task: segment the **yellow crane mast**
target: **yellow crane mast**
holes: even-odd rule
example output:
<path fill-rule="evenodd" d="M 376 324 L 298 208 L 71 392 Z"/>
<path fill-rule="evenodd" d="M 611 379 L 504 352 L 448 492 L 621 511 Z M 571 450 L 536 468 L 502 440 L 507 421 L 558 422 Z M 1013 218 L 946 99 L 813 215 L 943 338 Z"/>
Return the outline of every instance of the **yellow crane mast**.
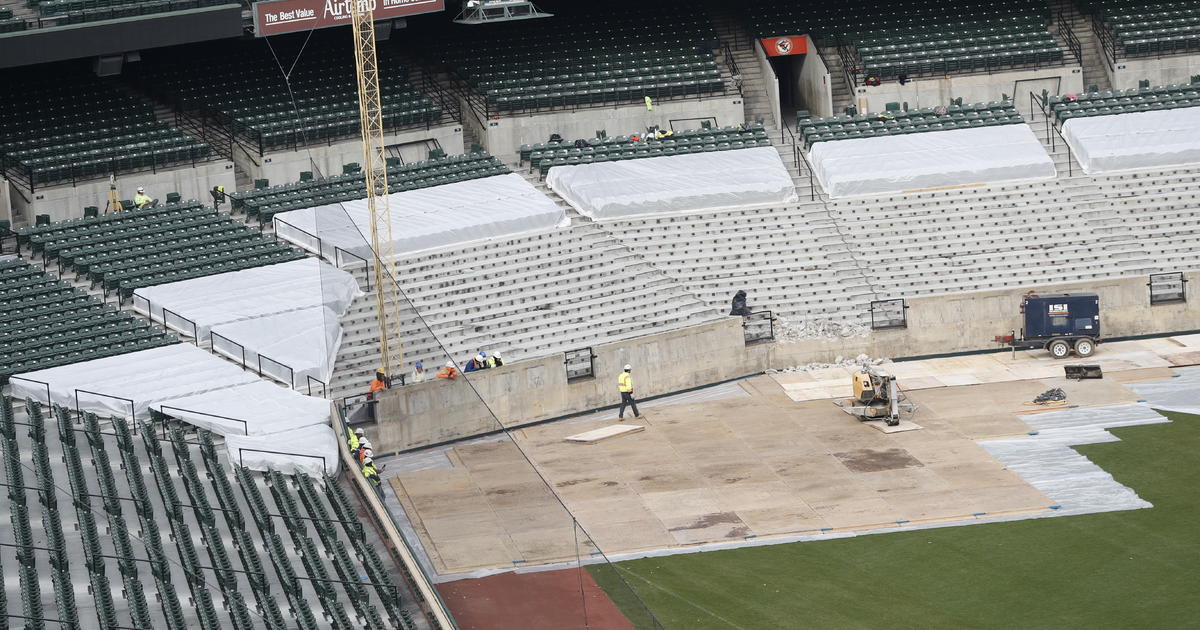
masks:
<path fill-rule="evenodd" d="M 381 359 L 380 367 L 389 379 L 403 371 L 404 365 L 401 337 L 402 304 L 394 273 L 395 257 L 392 235 L 380 94 L 373 6 L 371 0 L 351 0 L 351 10 L 364 158 L 363 165 L 370 222 L 373 256 L 373 273 L 375 285 Z"/>

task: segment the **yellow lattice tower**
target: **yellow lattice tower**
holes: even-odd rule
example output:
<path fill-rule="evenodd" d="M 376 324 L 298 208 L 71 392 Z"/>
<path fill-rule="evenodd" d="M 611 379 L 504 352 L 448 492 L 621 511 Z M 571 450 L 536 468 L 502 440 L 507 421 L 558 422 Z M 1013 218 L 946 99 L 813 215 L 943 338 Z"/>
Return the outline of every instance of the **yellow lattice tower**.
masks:
<path fill-rule="evenodd" d="M 376 302 L 382 368 L 389 378 L 403 371 L 404 365 L 401 340 L 402 304 L 399 290 L 395 283 L 398 277 L 394 272 L 395 258 L 392 236 L 381 106 L 373 13 L 370 1 L 360 0 L 350 2 L 351 9 L 364 157 L 363 163 L 368 207 L 370 215 Z"/>

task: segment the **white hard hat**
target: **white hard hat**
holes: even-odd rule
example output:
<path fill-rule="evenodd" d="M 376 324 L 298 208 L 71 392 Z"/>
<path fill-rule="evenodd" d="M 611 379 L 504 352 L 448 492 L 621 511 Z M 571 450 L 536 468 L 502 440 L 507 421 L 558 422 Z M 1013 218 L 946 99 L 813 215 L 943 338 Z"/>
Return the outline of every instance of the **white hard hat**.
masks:
<path fill-rule="evenodd" d="M 364 460 L 364 464 L 368 465 L 373 463 L 373 459 L 372 459 L 369 457 Z"/>
<path fill-rule="evenodd" d="M 477 354 L 475 358 L 476 361 L 482 362 L 484 359 L 484 358 L 483 354 Z"/>
<path fill-rule="evenodd" d="M 357 428 L 355 431 L 356 435 L 360 436 L 364 435 L 365 431 L 361 428 Z"/>
<path fill-rule="evenodd" d="M 369 440 L 364 439 L 360 443 L 360 448 L 365 449 L 363 450 L 369 449 L 371 448 L 371 444 Z"/>
<path fill-rule="evenodd" d="M 501 355 L 501 353 L 497 351 L 498 352 L 494 352 L 493 355 L 496 358 L 502 358 Z"/>
<path fill-rule="evenodd" d="M 137 190 L 137 192 L 144 192 L 144 187 L 138 187 Z"/>
<path fill-rule="evenodd" d="M 632 370 L 631 365 L 627 364 L 624 366 L 624 370 L 628 371 Z"/>
<path fill-rule="evenodd" d="M 366 454 L 366 458 L 370 458 L 373 454 L 373 450 L 372 449 L 368 447 L 368 448 L 364 449 Z"/>

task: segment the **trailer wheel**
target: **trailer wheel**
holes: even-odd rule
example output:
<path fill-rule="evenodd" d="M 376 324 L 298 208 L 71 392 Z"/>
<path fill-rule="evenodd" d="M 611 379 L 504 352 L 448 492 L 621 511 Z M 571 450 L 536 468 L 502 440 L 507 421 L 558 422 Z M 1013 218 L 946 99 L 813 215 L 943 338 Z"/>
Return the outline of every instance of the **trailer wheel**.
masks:
<path fill-rule="evenodd" d="M 1091 339 L 1086 338 L 1082 338 L 1077 340 L 1074 347 L 1075 353 L 1080 357 L 1089 357 L 1094 353 L 1095 345 Z"/>
<path fill-rule="evenodd" d="M 1057 359 L 1062 359 L 1068 356 L 1071 348 L 1068 342 L 1062 339 L 1053 341 L 1047 345 L 1047 348 L 1053 357 Z"/>

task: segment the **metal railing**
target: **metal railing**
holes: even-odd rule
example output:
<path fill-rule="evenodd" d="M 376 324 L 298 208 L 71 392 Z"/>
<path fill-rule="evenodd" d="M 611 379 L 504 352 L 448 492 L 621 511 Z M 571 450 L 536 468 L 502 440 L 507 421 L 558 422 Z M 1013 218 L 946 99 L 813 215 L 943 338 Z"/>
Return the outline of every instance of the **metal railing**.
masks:
<path fill-rule="evenodd" d="M 860 61 L 857 54 L 851 50 L 851 45 L 848 43 L 844 43 L 839 39 L 836 44 L 836 49 L 846 82 L 850 91 L 852 101 L 855 97 L 855 91 L 859 84 L 860 65 Z M 833 113 L 836 115 L 838 106 L 835 104 Z"/>
<path fill-rule="evenodd" d="M 870 314 L 871 326 L 872 330 L 907 328 L 906 312 L 908 307 L 903 298 L 888 300 L 875 300 L 870 303 Z"/>
<path fill-rule="evenodd" d="M 1077 63 L 1083 64 L 1082 49 L 1081 44 L 1075 35 L 1072 29 L 1066 20 L 1062 10 L 1056 14 L 1057 33 L 1066 43 Z"/>
<path fill-rule="evenodd" d="M 1186 285 L 1187 281 L 1182 272 L 1164 272 L 1150 275 L 1148 284 L 1149 290 L 1149 301 L 1151 305 L 1186 302 Z"/>
<path fill-rule="evenodd" d="M 726 64 L 730 72 L 736 90 L 739 96 L 744 96 L 743 88 L 744 82 L 735 58 L 727 42 L 721 42 L 721 50 Z"/>
<path fill-rule="evenodd" d="M 1030 91 L 1031 112 L 1035 111 L 1034 106 L 1042 112 L 1047 127 L 1046 140 L 1051 146 L 1051 153 L 1057 150 L 1057 145 L 1060 140 L 1066 146 L 1068 162 L 1068 177 L 1073 176 L 1073 153 L 1070 145 L 1062 134 L 1055 113 L 1048 108 L 1048 99 L 1044 99 Z"/>
<path fill-rule="evenodd" d="M 595 375 L 594 364 L 595 355 L 591 347 L 564 352 L 564 364 L 568 381 L 584 378 L 592 377 Z"/>

